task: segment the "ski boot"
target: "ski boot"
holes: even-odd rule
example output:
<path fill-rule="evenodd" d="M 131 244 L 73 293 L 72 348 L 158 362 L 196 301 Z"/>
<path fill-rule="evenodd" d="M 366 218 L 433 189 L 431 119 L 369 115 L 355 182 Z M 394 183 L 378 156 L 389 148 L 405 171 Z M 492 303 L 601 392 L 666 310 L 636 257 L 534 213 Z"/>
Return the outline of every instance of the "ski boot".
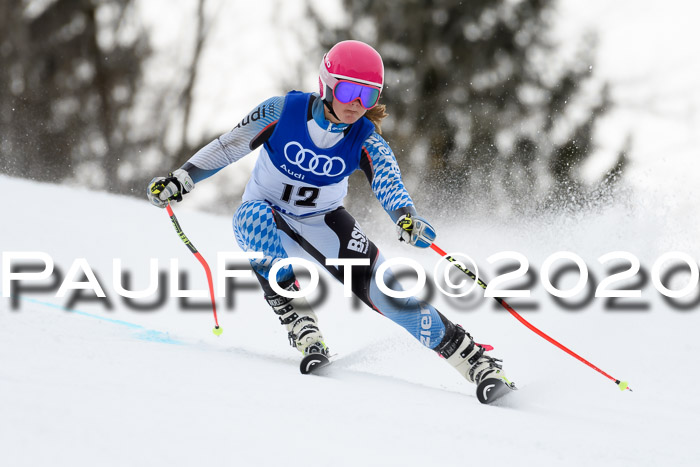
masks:
<path fill-rule="evenodd" d="M 321 354 L 327 357 L 329 354 L 329 350 L 323 341 L 323 337 L 317 324 L 317 317 L 305 298 L 289 298 L 276 294 L 272 296 L 265 296 L 266 300 L 278 316 L 281 323 L 287 328 L 290 345 L 298 350 L 305 356 L 312 354 Z M 297 284 L 293 283 L 285 289 L 294 292 L 299 290 Z"/>
<path fill-rule="evenodd" d="M 506 378 L 501 365 L 502 360 L 484 354 L 492 348 L 475 342 L 470 335 L 461 326 L 452 324 L 446 331 L 445 337 L 436 350 L 451 365 L 470 382 L 478 385 L 486 379 L 499 379 L 512 387 L 512 383 Z"/>

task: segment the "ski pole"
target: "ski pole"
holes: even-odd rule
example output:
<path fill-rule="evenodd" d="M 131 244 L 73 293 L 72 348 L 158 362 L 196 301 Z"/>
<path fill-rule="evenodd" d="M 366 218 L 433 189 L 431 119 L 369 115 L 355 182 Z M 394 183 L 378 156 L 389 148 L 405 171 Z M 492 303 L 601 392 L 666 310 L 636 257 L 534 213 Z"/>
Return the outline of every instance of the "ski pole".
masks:
<path fill-rule="evenodd" d="M 219 337 L 222 334 L 223 330 L 219 325 L 218 321 L 213 284 L 212 274 L 209 265 L 193 244 L 184 233 L 171 207 L 169 202 L 166 207 L 169 216 L 176 231 L 180 238 L 202 265 L 206 273 L 215 322 L 215 326 L 212 332 Z"/>
<path fill-rule="evenodd" d="M 499 297 L 494 297 L 496 301 L 500 304 L 514 317 L 529 329 L 541 337 L 588 366 L 614 382 L 618 386 L 620 390 L 632 390 L 626 381 L 621 381 L 613 377 L 554 339 L 536 327 L 526 320 L 509 305 L 506 301 Z M 475 280 L 479 286 L 486 290 L 487 284 L 479 278 L 475 274 L 452 257 L 434 243 L 432 243 L 430 247 L 449 262 L 473 280 Z"/>

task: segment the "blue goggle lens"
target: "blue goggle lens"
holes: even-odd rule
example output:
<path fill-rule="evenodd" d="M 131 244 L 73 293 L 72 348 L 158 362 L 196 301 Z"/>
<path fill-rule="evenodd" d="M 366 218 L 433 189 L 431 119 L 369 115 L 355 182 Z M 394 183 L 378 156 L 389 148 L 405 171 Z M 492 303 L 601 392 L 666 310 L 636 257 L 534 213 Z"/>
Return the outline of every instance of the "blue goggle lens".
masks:
<path fill-rule="evenodd" d="M 372 87 L 346 81 L 339 81 L 334 90 L 334 97 L 342 103 L 347 104 L 359 98 L 362 106 L 366 109 L 370 109 L 376 105 L 378 101 L 380 93 L 379 89 Z"/>

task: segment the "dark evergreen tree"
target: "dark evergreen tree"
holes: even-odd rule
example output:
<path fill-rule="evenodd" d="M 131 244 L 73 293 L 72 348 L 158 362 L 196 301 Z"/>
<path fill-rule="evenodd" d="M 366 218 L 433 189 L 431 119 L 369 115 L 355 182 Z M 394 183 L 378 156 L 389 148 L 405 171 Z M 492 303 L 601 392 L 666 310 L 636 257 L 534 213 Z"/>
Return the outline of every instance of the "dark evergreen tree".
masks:
<path fill-rule="evenodd" d="M 570 205 L 569 199 L 583 200 L 590 189 L 579 181 L 578 170 L 593 150 L 593 131 L 598 118 L 610 105 L 605 87 L 586 89 L 592 75 L 594 37 L 582 37 L 580 52 L 574 57 L 561 57 L 553 43 L 550 33 L 554 0 L 489 0 L 467 1 L 445 0 L 413 0 L 390 2 L 374 2 L 367 0 L 344 0 L 348 18 L 341 27 L 329 28 L 310 3 L 308 10 L 319 29 L 321 40 L 320 54 L 339 40 L 356 39 L 367 41 L 380 51 L 385 61 L 385 88 L 382 100 L 391 116 L 383 127 L 398 157 L 405 177 L 410 186 L 421 185 L 414 191 L 424 206 L 459 196 L 469 203 L 497 204 L 524 210 L 540 207 Z M 608 185 L 619 178 L 625 159 L 614 161 L 618 176 L 606 179 Z"/>
<path fill-rule="evenodd" d="M 57 182 L 77 177 L 88 184 L 91 177 L 99 180 L 94 184 L 109 190 L 124 191 L 119 179 L 119 167 L 129 157 L 138 157 L 138 149 L 153 138 L 142 132 L 134 134 L 131 113 L 141 77 L 142 65 L 150 51 L 145 33 L 129 18 L 133 13 L 132 0 L 56 0 L 51 2 L 16 1 L 2 2 L 0 8 L 0 116 L 2 139 L 0 146 L 0 172 L 41 180 Z"/>

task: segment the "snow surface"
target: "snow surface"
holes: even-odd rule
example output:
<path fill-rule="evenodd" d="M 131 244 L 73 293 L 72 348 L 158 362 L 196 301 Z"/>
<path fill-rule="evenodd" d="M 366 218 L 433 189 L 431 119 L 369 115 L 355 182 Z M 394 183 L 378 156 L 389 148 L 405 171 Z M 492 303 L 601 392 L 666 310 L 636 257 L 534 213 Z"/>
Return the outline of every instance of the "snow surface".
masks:
<path fill-rule="evenodd" d="M 170 258 L 178 258 L 181 270 L 189 273 L 189 288 L 206 288 L 203 270 L 177 237 L 165 213 L 142 201 L 76 189 L 0 177 L 2 252 L 41 251 L 50 254 L 63 277 L 77 258 L 86 258 L 113 306 L 108 310 L 104 300 L 78 300 L 68 308 L 70 295 L 60 299 L 52 292 L 20 292 L 19 309 L 13 309 L 10 298 L 0 298 L 0 466 L 281 465 L 518 465 L 617 466 L 696 465 L 700 449 L 696 443 L 700 354 L 698 305 L 684 311 L 669 306 L 648 281 L 642 288 L 642 300 L 650 305 L 647 311 L 608 311 L 600 298 L 573 312 L 558 306 L 538 281 L 528 302 L 539 304 L 539 309 L 522 311 L 526 318 L 612 375 L 629 381 L 635 392 L 621 392 L 608 380 L 530 332 L 507 313 L 494 309 L 492 300 L 449 300 L 437 293 L 430 300 L 447 316 L 465 326 L 478 341 L 493 344 L 509 375 L 522 389 L 501 407 L 478 404 L 471 385 L 392 322 L 343 298 L 341 286 L 325 277 L 329 295 L 316 306 L 327 342 L 339 359 L 321 376 L 302 376 L 298 370 L 299 355 L 287 344 L 285 334 L 251 280 L 234 293 L 234 307 L 218 299 L 223 336 L 213 336 L 211 310 L 184 311 L 175 297 L 150 312 L 129 309 L 112 286 L 112 258 L 121 258 L 136 290 L 147 287 L 149 258 L 158 258 L 160 269 L 167 270 Z M 626 250 L 638 256 L 645 271 L 666 251 L 683 251 L 698 260 L 695 224 L 671 211 L 666 200 L 638 200 L 632 205 L 611 207 L 594 215 L 505 223 L 485 218 L 482 224 L 454 225 L 454 219 L 434 219 L 442 248 L 465 252 L 482 264 L 489 255 L 511 249 L 525 254 L 536 271 L 550 254 L 560 250 L 573 251 L 584 259 L 599 282 L 606 274 L 596 258 L 611 251 Z M 188 210 L 186 202 L 174 207 L 185 232 L 213 266 L 217 252 L 238 251 L 228 219 Z M 388 219 L 386 227 L 371 225 L 375 241 L 387 256 L 414 257 L 431 272 L 437 255 L 396 244 Z M 683 200 L 671 205 L 684 210 Z"/>

